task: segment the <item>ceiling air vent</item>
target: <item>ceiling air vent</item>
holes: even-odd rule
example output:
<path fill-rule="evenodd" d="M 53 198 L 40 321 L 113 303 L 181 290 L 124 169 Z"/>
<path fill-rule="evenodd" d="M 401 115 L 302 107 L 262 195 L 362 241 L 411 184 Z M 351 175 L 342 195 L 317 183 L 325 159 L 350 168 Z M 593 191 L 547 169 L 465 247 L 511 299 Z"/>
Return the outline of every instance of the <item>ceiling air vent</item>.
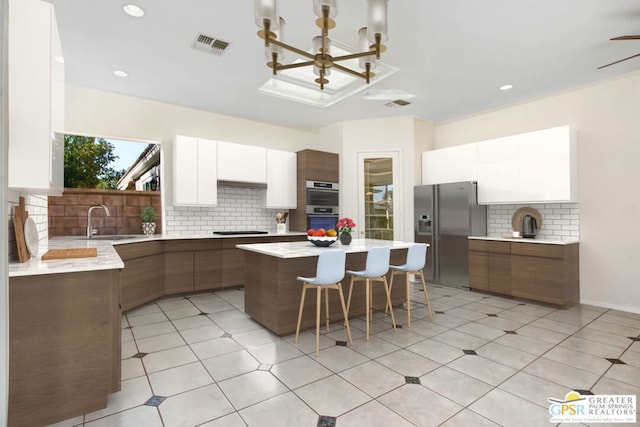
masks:
<path fill-rule="evenodd" d="M 401 99 L 396 99 L 396 100 L 389 102 L 385 104 L 384 105 L 391 108 L 400 108 L 411 104 L 412 103 Z"/>
<path fill-rule="evenodd" d="M 222 56 L 229 45 L 229 42 L 207 35 L 201 33 L 197 34 L 192 46 L 195 49 L 207 53 L 213 54 L 218 56 Z"/>

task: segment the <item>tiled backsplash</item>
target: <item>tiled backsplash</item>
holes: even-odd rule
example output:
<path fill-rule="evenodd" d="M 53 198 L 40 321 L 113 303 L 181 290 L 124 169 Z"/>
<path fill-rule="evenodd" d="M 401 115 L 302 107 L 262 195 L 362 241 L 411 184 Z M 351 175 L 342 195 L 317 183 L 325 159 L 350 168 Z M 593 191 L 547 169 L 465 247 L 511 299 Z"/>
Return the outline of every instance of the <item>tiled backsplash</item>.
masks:
<path fill-rule="evenodd" d="M 579 207 L 578 203 L 554 203 L 556 204 L 502 205 L 489 205 L 487 211 L 488 233 L 489 237 L 497 237 L 510 236 L 512 233 L 512 218 L 517 209 L 524 207 L 530 207 L 539 211 L 542 218 L 542 224 L 537 233 L 537 238 L 549 240 L 558 240 L 569 237 L 579 238 Z"/>
<path fill-rule="evenodd" d="M 167 206 L 166 213 L 166 233 L 182 235 L 204 232 L 231 230 L 255 230 L 276 232 L 276 222 L 275 216 L 277 212 L 286 212 L 281 209 L 268 209 L 264 207 L 265 189 L 252 189 L 218 186 L 218 207 L 181 207 Z"/>
<path fill-rule="evenodd" d="M 36 224 L 38 232 L 39 240 L 43 240 L 48 238 L 48 196 L 42 196 L 23 194 L 19 195 L 25 198 L 25 208 L 31 218 L 33 218 Z M 8 227 L 9 232 L 8 233 L 9 260 L 17 259 L 17 250 L 15 238 L 15 231 L 13 225 L 13 208 L 18 205 L 17 199 L 15 202 L 11 201 L 7 205 L 9 222 Z"/>

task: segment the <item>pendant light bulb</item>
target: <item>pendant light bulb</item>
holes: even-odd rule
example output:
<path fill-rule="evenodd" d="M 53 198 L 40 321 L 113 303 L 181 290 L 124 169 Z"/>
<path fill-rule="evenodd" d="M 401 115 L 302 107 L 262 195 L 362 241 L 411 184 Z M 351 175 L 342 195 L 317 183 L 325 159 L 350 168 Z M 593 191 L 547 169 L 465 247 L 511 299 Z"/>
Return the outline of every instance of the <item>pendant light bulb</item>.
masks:
<path fill-rule="evenodd" d="M 264 20 L 267 19 L 270 21 L 270 31 L 277 29 L 279 25 L 279 20 L 278 5 L 277 0 L 255 0 L 255 21 L 257 26 L 262 29 L 264 28 Z"/>
<path fill-rule="evenodd" d="M 360 51 L 362 52 L 371 51 L 368 35 L 368 31 L 367 27 L 362 27 L 358 32 L 358 46 Z M 369 63 L 370 65 L 370 70 L 377 68 L 377 62 L 374 54 L 359 59 L 359 66 L 362 70 L 366 70 L 367 68 L 366 64 Z"/>
<path fill-rule="evenodd" d="M 387 8 L 388 0 L 368 0 L 368 26 L 367 24 L 369 40 L 373 45 L 376 42 L 375 37 L 376 34 L 380 34 L 381 42 L 385 42 L 387 39 Z"/>
<path fill-rule="evenodd" d="M 319 18 L 323 18 L 322 6 L 329 6 L 329 14 L 328 18 L 335 18 L 337 15 L 337 0 L 314 0 L 313 6 L 314 12 Z"/>
<path fill-rule="evenodd" d="M 277 54 L 277 60 L 283 60 L 285 56 L 284 53 L 284 49 L 274 44 L 270 44 L 269 47 L 265 47 L 265 56 L 270 62 L 273 58 L 273 53 Z M 276 40 L 284 43 L 285 29 L 285 21 L 281 16 L 278 20 L 279 23 L 278 28 L 273 32 L 276 36 Z"/>

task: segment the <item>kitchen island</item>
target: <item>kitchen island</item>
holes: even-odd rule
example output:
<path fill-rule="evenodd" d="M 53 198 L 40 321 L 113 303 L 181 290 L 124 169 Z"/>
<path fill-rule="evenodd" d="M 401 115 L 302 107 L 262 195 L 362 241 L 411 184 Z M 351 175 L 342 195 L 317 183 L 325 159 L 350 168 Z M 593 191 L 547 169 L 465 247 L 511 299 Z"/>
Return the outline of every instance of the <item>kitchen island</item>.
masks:
<path fill-rule="evenodd" d="M 315 277 L 317 260 L 320 253 L 337 248 L 344 249 L 347 253 L 346 268 L 352 270 L 361 270 L 365 268 L 367 252 L 372 246 L 389 246 L 391 250 L 391 264 L 405 264 L 407 248 L 414 243 L 408 242 L 367 239 L 354 239 L 350 245 L 341 245 L 338 241 L 329 248 L 317 247 L 310 242 L 296 242 L 240 244 L 235 247 L 245 250 L 245 312 L 265 327 L 281 337 L 295 332 L 302 288 L 301 282 L 295 280 L 297 276 Z M 349 313 L 350 318 L 365 315 L 365 296 L 363 283 L 355 283 Z M 315 299 L 309 297 L 305 302 L 302 320 L 301 329 L 311 328 L 315 327 Z M 391 295 L 393 305 L 397 307 L 406 301 L 404 276 L 401 280 L 395 280 Z M 374 310 L 384 310 L 386 299 L 383 285 L 377 283 L 372 286 Z M 339 321 L 343 317 L 338 295 L 330 292 L 330 320 Z M 346 295 L 350 277 L 346 276 L 342 283 Z"/>

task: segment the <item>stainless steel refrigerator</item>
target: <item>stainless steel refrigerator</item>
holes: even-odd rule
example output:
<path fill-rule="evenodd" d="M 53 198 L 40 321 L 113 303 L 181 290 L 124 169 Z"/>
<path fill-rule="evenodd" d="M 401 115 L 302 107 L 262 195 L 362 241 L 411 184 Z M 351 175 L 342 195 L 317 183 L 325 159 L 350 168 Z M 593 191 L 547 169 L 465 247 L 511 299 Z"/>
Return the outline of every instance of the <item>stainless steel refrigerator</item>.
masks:
<path fill-rule="evenodd" d="M 468 287 L 468 236 L 486 236 L 487 229 L 486 206 L 480 206 L 477 202 L 477 182 L 459 182 L 436 185 L 423 185 L 414 187 L 415 233 L 415 242 L 422 242 L 431 244 L 427 253 L 427 261 L 424 271 L 425 279 L 432 283 L 458 287 Z"/>

